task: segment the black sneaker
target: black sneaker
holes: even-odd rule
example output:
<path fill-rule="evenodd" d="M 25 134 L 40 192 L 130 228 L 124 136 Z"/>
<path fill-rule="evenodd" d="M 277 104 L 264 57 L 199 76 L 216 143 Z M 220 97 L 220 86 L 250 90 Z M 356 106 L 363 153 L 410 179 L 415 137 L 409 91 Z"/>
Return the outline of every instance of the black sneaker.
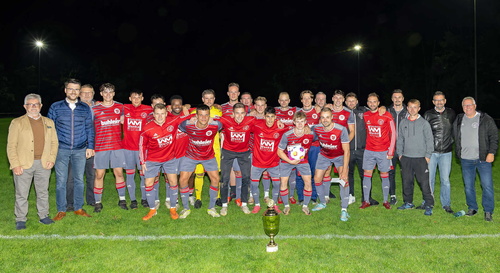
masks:
<path fill-rule="evenodd" d="M 45 225 L 49 225 L 54 223 L 54 221 L 48 217 L 42 219 L 40 219 L 39 222 Z"/>
<path fill-rule="evenodd" d="M 67 206 L 66 212 L 70 212 L 74 211 L 74 207 L 72 206 Z"/>
<path fill-rule="evenodd" d="M 397 199 L 395 195 L 392 195 L 390 198 L 390 203 L 389 201 L 390 205 L 391 205 L 393 206 L 397 204 Z"/>
<path fill-rule="evenodd" d="M 332 199 L 336 198 L 335 193 L 334 195 L 331 191 L 329 194 L 330 199 Z"/>
<path fill-rule="evenodd" d="M 125 210 L 128 210 L 127 203 L 126 205 L 126 200 L 119 200 L 118 205 L 119 207 Z"/>
<path fill-rule="evenodd" d="M 24 221 L 17 221 L 16 224 L 16 230 L 19 230 L 26 229 L 26 222 Z"/>
<path fill-rule="evenodd" d="M 490 212 L 485 212 L 484 217 L 485 221 L 487 221 L 491 222 L 492 220 L 492 213 Z"/>
<path fill-rule="evenodd" d="M 137 200 L 133 200 L 132 202 L 131 200 L 130 207 L 132 209 L 136 209 L 138 208 L 138 204 Z"/>
<path fill-rule="evenodd" d="M 220 207 L 222 207 L 222 202 L 221 198 L 217 198 L 215 204 Z"/>
<path fill-rule="evenodd" d="M 477 210 L 469 209 L 467 213 L 464 215 L 469 216 L 475 216 L 473 215 L 477 214 Z"/>
<path fill-rule="evenodd" d="M 96 213 L 100 213 L 102 211 L 103 207 L 102 203 L 96 203 L 94 207 L 94 212 Z"/>
<path fill-rule="evenodd" d="M 416 207 L 415 208 L 415 209 L 424 210 L 425 210 L 425 206 L 426 208 L 425 203 L 422 203 L 422 204 Z"/>
<path fill-rule="evenodd" d="M 141 199 L 141 205 L 146 208 L 150 207 L 149 206 L 148 201 L 144 199 Z"/>
<path fill-rule="evenodd" d="M 201 208 L 202 204 L 202 201 L 200 199 L 196 199 L 195 204 L 194 202 L 194 207 L 197 209 Z"/>
<path fill-rule="evenodd" d="M 379 202 L 377 200 L 370 198 L 369 202 L 371 206 L 379 205 Z"/>
<path fill-rule="evenodd" d="M 452 207 L 449 206 L 445 206 L 442 208 L 446 211 L 445 212 L 452 214 L 455 212 L 450 208 Z"/>

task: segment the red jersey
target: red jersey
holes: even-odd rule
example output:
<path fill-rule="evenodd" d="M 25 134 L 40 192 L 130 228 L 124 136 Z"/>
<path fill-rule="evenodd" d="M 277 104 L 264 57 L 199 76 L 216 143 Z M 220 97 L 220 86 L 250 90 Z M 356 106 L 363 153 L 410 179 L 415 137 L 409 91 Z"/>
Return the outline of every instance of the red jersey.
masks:
<path fill-rule="evenodd" d="M 304 160 L 300 162 L 302 163 L 308 163 L 308 154 L 309 148 L 310 148 L 313 141 L 314 136 L 311 132 L 311 134 L 303 134 L 302 136 L 298 136 L 294 133 L 294 129 L 292 129 L 284 133 L 279 144 L 278 148 L 286 153 L 287 153 L 286 150 L 287 146 L 292 145 L 300 144 L 301 147 L 304 148 L 305 152 Z M 286 161 L 282 160 L 283 163 L 287 163 Z"/>
<path fill-rule="evenodd" d="M 309 110 L 301 109 L 299 110 L 303 112 L 306 114 L 306 121 L 307 123 L 310 127 L 319 123 L 320 118 L 320 114 L 317 113 L 315 107 L 313 107 Z"/>
<path fill-rule="evenodd" d="M 222 111 L 222 116 L 229 116 L 233 114 L 233 108 L 234 104 L 229 104 L 231 103 L 227 102 L 221 105 Z"/>
<path fill-rule="evenodd" d="M 181 122 L 190 117 L 191 116 L 185 116 L 181 118 L 167 118 L 163 125 L 158 125 L 155 121 L 147 123 L 144 127 L 144 132 L 140 135 L 139 144 L 139 154 L 141 165 L 147 161 L 160 162 L 165 162 L 175 158 L 175 154 L 174 149 L 176 141 L 176 136 L 178 127 Z"/>
<path fill-rule="evenodd" d="M 366 141 L 366 150 L 378 152 L 387 151 L 389 156 L 393 156 L 395 147 L 396 137 L 396 131 L 394 122 L 391 113 L 387 112 L 381 117 L 378 111 L 372 112 L 367 110 L 364 114 L 365 127 L 367 132 Z"/>
<path fill-rule="evenodd" d="M 320 154 L 326 157 L 331 159 L 340 156 L 344 156 L 344 151 L 342 147 L 342 143 L 349 143 L 348 131 L 345 127 L 335 123 L 332 129 L 327 132 L 322 124 L 315 125 L 312 129 L 316 139 L 318 140 L 321 147 Z"/>
<path fill-rule="evenodd" d="M 287 129 L 292 129 L 294 125 L 293 123 L 293 119 L 294 115 L 298 110 L 298 108 L 296 107 L 290 107 L 286 110 L 281 109 L 281 107 L 275 107 L 276 113 L 277 118 L 285 125 Z"/>
<path fill-rule="evenodd" d="M 287 128 L 279 129 L 276 122 L 269 128 L 266 124 L 265 120 L 256 120 L 255 124 L 252 130 L 254 138 L 253 142 L 253 146 L 252 165 L 259 168 L 268 168 L 275 167 L 279 165 L 280 159 L 277 153 L 277 149 L 282 136 L 287 130 Z"/>
<path fill-rule="evenodd" d="M 142 104 L 136 107 L 131 104 L 124 104 L 124 111 L 123 134 L 124 136 L 122 141 L 124 149 L 136 151 L 139 150 L 139 139 L 140 135 L 143 131 L 145 125 L 146 125 L 148 116 L 153 110 L 151 106 L 144 105 Z"/>
<path fill-rule="evenodd" d="M 225 116 L 219 120 L 222 124 L 223 128 L 221 132 L 223 139 L 222 148 L 230 151 L 237 152 L 244 152 L 249 151 L 250 147 L 249 144 L 251 137 L 251 132 L 253 125 L 255 122 L 255 117 L 245 116 L 242 122 L 238 123 L 231 117 Z"/>
<path fill-rule="evenodd" d="M 218 121 L 214 120 L 215 121 L 210 122 L 207 127 L 202 129 L 197 127 L 196 128 L 196 124 L 192 124 L 187 121 L 184 121 L 180 124 L 179 129 L 187 134 L 189 138 L 189 141 L 186 153 L 186 157 L 196 160 L 207 160 L 215 157 L 213 145 L 214 139 L 219 130 L 222 128 L 222 124 Z"/>
<path fill-rule="evenodd" d="M 186 149 L 188 145 L 189 141 L 189 136 L 178 128 L 177 129 L 174 145 L 174 150 L 175 158 L 180 158 L 185 156 L 186 154 Z M 179 115 L 176 115 L 169 113 L 167 117 L 167 119 L 174 119 L 178 118 L 182 121 L 187 120 L 185 119 L 190 118 L 194 115 L 183 116 Z"/>
<path fill-rule="evenodd" d="M 351 113 L 353 112 L 345 107 L 340 111 L 336 111 L 332 110 L 333 120 L 336 123 L 348 128 L 348 124 L 353 124 L 355 123 L 354 119 L 354 115 Z"/>
<path fill-rule="evenodd" d="M 120 119 L 123 114 L 123 104 L 118 102 L 114 102 L 112 106 L 105 106 L 101 104 L 92 107 L 94 117 L 95 137 L 95 151 L 97 152 L 102 151 L 123 149 L 121 135 L 121 123 Z"/>

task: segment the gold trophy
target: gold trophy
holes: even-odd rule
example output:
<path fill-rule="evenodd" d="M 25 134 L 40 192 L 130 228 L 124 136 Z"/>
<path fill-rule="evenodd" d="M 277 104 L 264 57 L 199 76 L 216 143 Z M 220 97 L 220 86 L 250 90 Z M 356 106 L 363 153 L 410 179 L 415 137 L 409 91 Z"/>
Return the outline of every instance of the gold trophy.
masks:
<path fill-rule="evenodd" d="M 270 237 L 270 241 L 267 245 L 266 250 L 268 252 L 278 252 L 278 244 L 274 242 L 274 237 L 278 234 L 279 230 L 280 217 L 278 213 L 274 210 L 274 202 L 271 198 L 267 203 L 267 209 L 265 213 L 262 218 L 263 222 L 264 232 L 265 230 L 266 235 Z"/>

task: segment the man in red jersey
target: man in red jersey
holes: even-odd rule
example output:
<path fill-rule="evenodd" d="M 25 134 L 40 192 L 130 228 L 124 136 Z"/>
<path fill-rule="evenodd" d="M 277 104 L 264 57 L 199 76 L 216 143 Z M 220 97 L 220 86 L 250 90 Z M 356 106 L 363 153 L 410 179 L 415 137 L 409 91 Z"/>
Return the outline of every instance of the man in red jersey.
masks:
<path fill-rule="evenodd" d="M 140 135 L 143 131 L 148 116 L 152 111 L 151 106 L 141 104 L 144 98 L 143 92 L 139 90 L 134 90 L 130 92 L 129 100 L 130 100 L 131 104 L 124 104 L 123 129 L 123 145 L 126 164 L 125 170 L 126 172 L 126 182 L 129 195 L 131 201 L 130 206 L 131 209 L 137 209 L 138 205 L 135 194 L 136 188 L 135 178 L 136 170 L 139 170 L 141 190 L 144 190 L 144 175 L 141 168 L 139 157 L 139 139 Z"/>
<path fill-rule="evenodd" d="M 140 161 L 145 178 L 146 196 L 150 210 L 148 214 L 142 220 L 149 220 L 158 212 L 155 203 L 157 194 L 154 185 L 156 177 L 159 171 L 163 170 L 167 177 L 169 182 L 169 200 L 171 205 L 170 212 L 171 219 L 178 219 L 179 216 L 176 211 L 177 193 L 177 179 L 179 164 L 174 152 L 177 132 L 178 127 L 181 122 L 189 118 L 190 116 L 167 118 L 167 112 L 166 107 L 162 104 L 156 104 L 154 108 L 154 121 L 147 124 L 144 128 L 144 132 L 140 135 L 139 150 Z"/>
<path fill-rule="evenodd" d="M 222 111 L 222 115 L 225 116 L 230 116 L 233 112 L 233 107 L 237 102 L 238 104 L 238 100 L 240 93 L 239 88 L 239 84 L 233 82 L 228 85 L 228 90 L 227 94 L 229 98 L 229 101 L 221 105 Z"/>
<path fill-rule="evenodd" d="M 125 198 L 126 187 L 123 175 L 123 168 L 126 166 L 121 136 L 121 121 L 123 114 L 123 104 L 114 101 L 115 87 L 112 83 L 105 83 L 100 86 L 100 93 L 103 98 L 102 103 L 92 107 L 94 117 L 95 135 L 95 157 L 94 166 L 96 170 L 96 174 L 94 186 L 94 191 L 96 203 L 94 208 L 94 212 L 101 212 L 103 206 L 101 202 L 103 189 L 104 177 L 107 169 L 112 168 L 115 176 L 115 183 L 119 197 L 119 201 L 118 205 L 123 209 L 128 210 Z"/>
<path fill-rule="evenodd" d="M 251 110 L 255 109 L 254 108 L 253 101 L 251 94 L 248 92 L 243 92 L 242 94 L 241 92 L 240 102 L 244 104 L 246 109 L 247 114 L 249 114 Z"/>
<path fill-rule="evenodd" d="M 369 199 L 372 181 L 371 180 L 375 165 L 377 165 L 381 177 L 384 202 L 383 204 L 386 209 L 390 209 L 391 205 L 388 201 L 389 189 L 390 185 L 389 178 L 389 172 L 391 164 L 391 160 L 394 155 L 396 139 L 396 128 L 391 114 L 387 112 L 383 115 L 379 115 L 379 96 L 375 93 L 369 93 L 367 104 L 370 111 L 364 113 L 365 128 L 367 133 L 366 144 L 363 160 L 363 167 L 364 171 L 363 186 L 364 200 L 360 208 L 364 209 L 370 206 Z"/>

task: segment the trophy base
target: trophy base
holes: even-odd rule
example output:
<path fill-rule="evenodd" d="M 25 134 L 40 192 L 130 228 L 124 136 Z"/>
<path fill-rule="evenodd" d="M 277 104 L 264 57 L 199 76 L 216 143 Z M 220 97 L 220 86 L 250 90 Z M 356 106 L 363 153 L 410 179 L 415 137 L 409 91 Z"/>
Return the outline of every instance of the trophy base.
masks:
<path fill-rule="evenodd" d="M 266 248 L 266 252 L 277 252 L 278 250 L 278 245 L 276 244 L 274 245 L 267 245 Z"/>

